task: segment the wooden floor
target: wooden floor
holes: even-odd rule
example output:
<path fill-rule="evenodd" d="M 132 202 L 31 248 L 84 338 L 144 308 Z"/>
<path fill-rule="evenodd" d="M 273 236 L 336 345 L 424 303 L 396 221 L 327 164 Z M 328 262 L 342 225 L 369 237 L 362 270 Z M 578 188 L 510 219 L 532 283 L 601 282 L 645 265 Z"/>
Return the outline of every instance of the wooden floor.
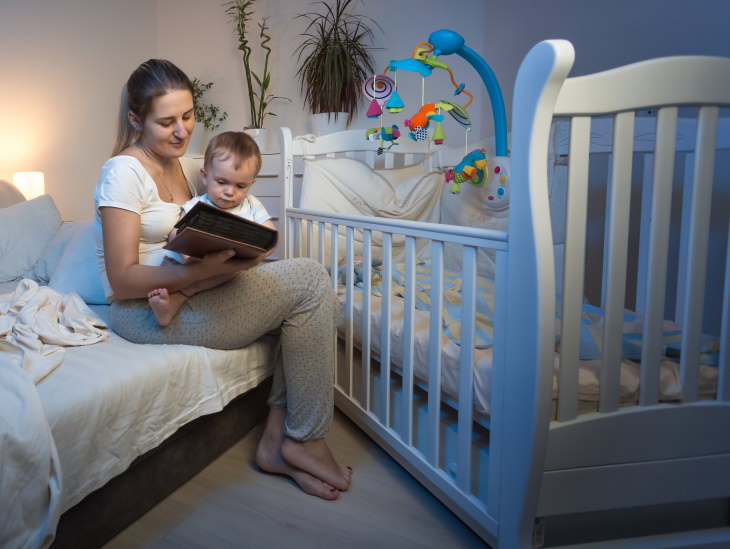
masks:
<path fill-rule="evenodd" d="M 153 548 L 260 548 L 275 549 L 372 548 L 482 548 L 486 545 L 469 529 L 345 417 L 338 412 L 328 439 L 335 457 L 342 463 L 351 465 L 355 471 L 351 488 L 332 503 L 305 494 L 286 478 L 260 473 L 251 460 L 262 428 L 257 428 L 207 468 L 106 545 L 104 549 Z"/>

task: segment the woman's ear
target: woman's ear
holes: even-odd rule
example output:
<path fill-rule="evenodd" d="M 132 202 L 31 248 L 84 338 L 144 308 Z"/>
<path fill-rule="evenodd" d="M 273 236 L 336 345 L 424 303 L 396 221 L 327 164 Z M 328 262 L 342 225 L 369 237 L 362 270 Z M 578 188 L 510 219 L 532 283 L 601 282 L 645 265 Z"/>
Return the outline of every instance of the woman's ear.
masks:
<path fill-rule="evenodd" d="M 140 117 L 132 111 L 130 111 L 132 110 L 128 111 L 128 119 L 132 127 L 137 131 L 140 132 L 142 127 Z"/>

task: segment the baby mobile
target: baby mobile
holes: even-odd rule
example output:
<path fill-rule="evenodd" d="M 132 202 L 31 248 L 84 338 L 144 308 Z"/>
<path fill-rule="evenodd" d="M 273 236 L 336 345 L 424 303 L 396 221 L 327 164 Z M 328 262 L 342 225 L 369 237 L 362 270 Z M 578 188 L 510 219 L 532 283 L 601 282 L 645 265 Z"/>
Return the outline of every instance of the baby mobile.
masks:
<path fill-rule="evenodd" d="M 398 69 L 421 74 L 422 79 L 421 107 L 409 118 L 402 123 L 408 130 L 408 137 L 416 142 L 430 140 L 437 145 L 444 143 L 445 135 L 441 122 L 445 119 L 442 113 L 447 112 L 465 131 L 465 156 L 459 164 L 445 172 L 445 179 L 451 193 L 460 194 L 462 182 L 467 181 L 478 187 L 484 187 L 487 192 L 487 206 L 496 210 L 507 208 L 509 201 L 509 161 L 507 146 L 506 116 L 500 87 L 492 71 L 481 57 L 465 45 L 464 39 L 454 31 L 443 29 L 430 34 L 428 42 L 417 44 L 410 58 L 391 62 L 383 74 L 376 74 L 364 81 L 362 85 L 363 96 L 370 102 L 366 117 L 378 119 L 378 127 L 371 128 L 366 131 L 366 139 L 379 141 L 378 155 L 397 145 L 402 132 L 397 124 L 385 126 L 382 120 L 384 109 L 395 115 L 405 110 L 405 105 L 397 90 Z M 495 157 L 488 158 L 485 149 L 468 150 L 468 135 L 472 128 L 472 122 L 467 109 L 473 100 L 473 95 L 465 89 L 465 85 L 457 82 L 452 71 L 447 64 L 439 60 L 439 55 L 459 54 L 476 69 L 487 88 L 491 102 L 495 128 Z M 435 69 L 448 71 L 453 87 L 453 97 L 465 96 L 469 98 L 462 104 L 451 100 L 442 99 L 432 102 L 425 102 L 425 80 Z M 393 78 L 387 75 L 388 70 L 393 72 Z"/>

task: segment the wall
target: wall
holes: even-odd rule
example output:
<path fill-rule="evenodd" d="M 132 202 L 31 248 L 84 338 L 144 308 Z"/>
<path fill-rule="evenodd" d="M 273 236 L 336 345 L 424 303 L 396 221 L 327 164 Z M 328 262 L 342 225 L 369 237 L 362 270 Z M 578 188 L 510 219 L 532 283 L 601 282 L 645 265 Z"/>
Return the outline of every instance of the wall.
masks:
<path fill-rule="evenodd" d="M 38 170 L 46 172 L 46 191 L 52 195 L 66 220 L 89 218 L 94 210 L 92 192 L 101 164 L 109 156 L 119 94 L 124 78 L 143 57 L 154 51 L 156 21 L 153 13 L 151 18 L 146 0 L 130 0 L 123 2 L 112 0 L 4 0 L 0 9 L 0 55 L 0 178 L 10 180 L 13 171 Z"/>
<path fill-rule="evenodd" d="M 711 55 L 730 56 L 730 42 L 727 38 L 727 28 L 730 21 L 730 3 L 725 0 L 707 0 L 691 3 L 679 0 L 614 0 L 610 2 L 600 2 L 580 0 L 488 0 L 489 7 L 485 27 L 485 50 L 489 55 L 494 72 L 501 83 L 510 113 L 513 85 L 520 62 L 533 45 L 544 39 L 561 38 L 570 40 L 576 49 L 576 59 L 571 75 L 582 75 L 649 58 L 672 55 Z"/>
<path fill-rule="evenodd" d="M 178 64 L 190 75 L 215 84 L 205 97 L 229 113 L 229 117 L 217 131 L 242 128 L 250 123 L 244 71 L 234 27 L 219 0 L 158 0 L 158 54 Z M 352 4 L 356 13 L 375 18 L 382 29 L 374 25 L 375 66 L 379 73 L 386 69 L 390 60 L 408 58 L 419 41 L 426 41 L 432 31 L 442 28 L 458 30 L 473 50 L 482 51 L 484 40 L 483 27 L 488 6 L 481 0 L 463 0 L 461 10 L 446 11 L 434 17 L 434 10 L 423 8 L 424 4 L 438 5 L 436 1 L 399 0 L 397 12 L 392 11 L 393 2 L 386 0 L 366 0 Z M 296 18 L 298 14 L 321 9 L 309 0 L 278 0 L 256 2 L 250 28 L 255 30 L 263 17 L 268 17 L 267 23 L 272 30 L 270 67 L 272 76 L 272 93 L 292 100 L 274 102 L 272 109 L 278 117 L 268 119 L 267 126 L 275 129 L 282 125 L 290 126 L 295 134 L 310 133 L 312 129 L 309 114 L 304 107 L 299 85 L 295 75 L 299 67 L 295 50 L 301 42 L 299 35 L 306 27 L 306 19 Z M 474 140 L 491 134 L 491 111 L 486 103 L 487 95 L 478 74 L 461 58 L 450 56 L 441 58 L 452 68 L 459 84 L 463 81 L 476 98 L 469 111 L 474 123 Z M 402 121 L 421 106 L 421 76 L 399 70 L 398 83 L 399 92 L 407 106 L 399 116 L 385 114 L 383 124 L 397 124 L 403 129 Z M 454 98 L 452 85 L 445 71 L 436 71 L 425 82 L 425 102 Z M 362 107 L 350 127 L 366 129 L 375 125 L 378 121 L 366 118 L 367 102 L 363 100 Z M 448 117 L 444 125 L 448 138 L 463 142 L 466 133 Z M 262 65 L 261 58 L 255 59 L 254 70 L 260 72 Z M 254 56 L 261 50 L 253 45 Z M 455 100 L 463 104 L 465 95 Z M 470 13 L 472 17 L 464 18 L 462 13 Z M 251 42 L 258 43 L 253 32 Z"/>
<path fill-rule="evenodd" d="M 47 188 L 66 219 L 88 218 L 93 214 L 92 192 L 99 169 L 111 149 L 119 91 L 126 77 L 140 62 L 151 57 L 169 57 L 191 75 L 216 83 L 209 98 L 230 114 L 221 129 L 238 129 L 249 123 L 245 101 L 245 86 L 234 33 L 221 0 L 64 0 L 3 0 L 0 16 L 0 75 L 0 178 L 9 179 L 14 170 L 41 170 L 46 172 Z M 376 31 L 376 65 L 381 71 L 390 60 L 408 57 L 415 45 L 439 27 L 460 31 L 471 48 L 482 53 L 502 84 L 508 118 L 512 84 L 522 57 L 536 41 L 551 36 L 571 39 L 577 47 L 576 73 L 583 73 L 657 55 L 691 53 L 730 54 L 730 42 L 725 38 L 730 5 L 723 0 L 701 0 L 688 9 L 685 2 L 661 0 L 586 2 L 579 0 L 462 0 L 456 9 L 445 9 L 437 0 L 365 0 L 357 10 L 378 20 L 384 32 Z M 297 66 L 293 53 L 305 22 L 295 16 L 316 6 L 307 0 L 261 0 L 255 8 L 254 23 L 268 15 L 273 37 L 273 93 L 293 99 L 275 106 L 278 117 L 270 121 L 273 128 L 289 124 L 297 134 L 312 131 L 294 76 Z M 487 95 L 476 73 L 461 59 L 453 56 L 442 58 L 477 97 L 470 111 L 474 128 L 470 140 L 493 134 Z M 398 87 L 408 106 L 401 117 L 385 116 L 384 123 L 401 125 L 406 113 L 421 104 L 421 78 L 399 70 Z M 440 71 L 425 81 L 427 102 L 448 97 L 452 89 L 445 72 Z M 465 133 L 447 117 L 447 138 L 450 145 L 465 140 Z M 366 128 L 377 123 L 365 117 L 363 108 L 351 127 Z"/>

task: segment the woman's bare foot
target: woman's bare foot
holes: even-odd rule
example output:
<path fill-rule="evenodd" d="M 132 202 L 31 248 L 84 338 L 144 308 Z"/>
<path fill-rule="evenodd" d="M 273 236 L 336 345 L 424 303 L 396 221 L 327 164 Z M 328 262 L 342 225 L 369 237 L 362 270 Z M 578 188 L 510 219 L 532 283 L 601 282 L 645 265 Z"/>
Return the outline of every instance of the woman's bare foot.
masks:
<path fill-rule="evenodd" d="M 166 288 L 154 289 L 148 293 L 148 303 L 153 312 L 158 323 L 163 327 L 169 325 L 172 320 L 178 312 L 187 297 L 178 292 L 171 295 Z"/>
<path fill-rule="evenodd" d="M 281 449 L 282 456 L 287 463 L 310 474 L 328 484 L 342 491 L 347 490 L 351 481 L 352 469 L 336 462 L 324 440 L 300 442 L 285 436 Z"/>
<path fill-rule="evenodd" d="M 307 473 L 292 466 L 285 461 L 281 452 L 281 448 L 283 437 L 283 422 L 279 421 L 277 410 L 272 409 L 266 428 L 257 448 L 255 461 L 259 468 L 270 473 L 286 475 L 293 479 L 306 493 L 328 500 L 335 500 L 339 495 L 339 490 Z"/>

